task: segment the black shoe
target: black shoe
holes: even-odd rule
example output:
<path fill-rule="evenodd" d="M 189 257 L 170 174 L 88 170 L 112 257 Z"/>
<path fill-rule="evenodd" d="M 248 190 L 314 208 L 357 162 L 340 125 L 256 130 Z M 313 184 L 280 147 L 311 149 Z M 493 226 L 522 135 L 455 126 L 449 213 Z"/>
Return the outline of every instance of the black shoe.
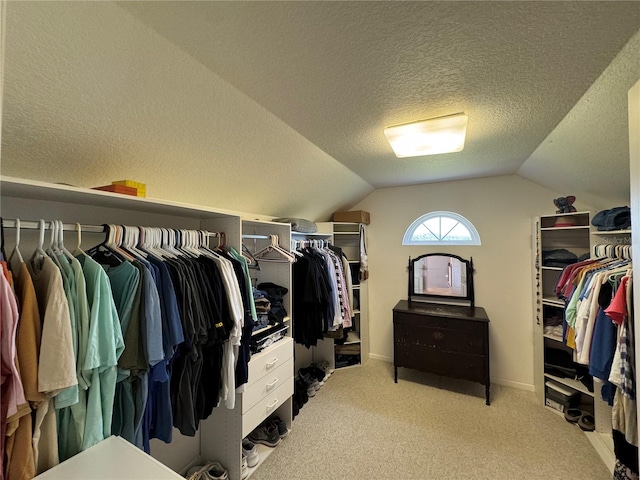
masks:
<path fill-rule="evenodd" d="M 575 408 L 567 408 L 564 413 L 564 416 L 567 421 L 573 423 L 577 423 L 580 418 L 584 413 L 582 410 Z"/>
<path fill-rule="evenodd" d="M 591 414 L 587 413 L 584 413 L 579 419 L 577 423 L 580 428 L 584 431 L 594 431 L 595 429 L 595 422 L 594 418 Z"/>

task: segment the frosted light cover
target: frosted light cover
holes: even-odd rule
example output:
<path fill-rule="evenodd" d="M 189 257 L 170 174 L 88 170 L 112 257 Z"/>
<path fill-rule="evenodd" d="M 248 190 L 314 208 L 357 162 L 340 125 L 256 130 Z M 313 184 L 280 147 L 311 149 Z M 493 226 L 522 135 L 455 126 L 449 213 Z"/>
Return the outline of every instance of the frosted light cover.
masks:
<path fill-rule="evenodd" d="M 468 117 L 463 113 L 384 128 L 384 133 L 396 156 L 400 158 L 458 152 L 464 149 L 467 122 Z"/>

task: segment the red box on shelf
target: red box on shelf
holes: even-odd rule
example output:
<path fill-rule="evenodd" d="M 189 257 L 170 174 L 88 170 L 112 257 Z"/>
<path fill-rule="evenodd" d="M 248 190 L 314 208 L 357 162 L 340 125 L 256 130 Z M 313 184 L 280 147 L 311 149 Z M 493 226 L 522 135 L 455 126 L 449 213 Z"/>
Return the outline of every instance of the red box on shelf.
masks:
<path fill-rule="evenodd" d="M 108 185 L 97 187 L 93 187 L 93 189 L 128 195 L 137 196 L 137 189 L 132 187 L 128 187 L 123 185 L 111 184 L 113 185 Z"/>

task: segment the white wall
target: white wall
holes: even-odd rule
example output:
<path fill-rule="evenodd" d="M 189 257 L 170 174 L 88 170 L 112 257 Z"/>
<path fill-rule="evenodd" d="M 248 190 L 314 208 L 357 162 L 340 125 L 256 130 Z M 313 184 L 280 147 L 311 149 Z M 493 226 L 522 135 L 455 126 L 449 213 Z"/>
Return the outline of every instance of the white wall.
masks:
<path fill-rule="evenodd" d="M 552 202 L 559 194 L 516 175 L 375 190 L 354 208 L 370 211 L 371 223 L 368 228 L 368 254 L 370 269 L 369 288 L 371 293 L 369 307 L 371 356 L 393 361 L 392 309 L 399 300 L 407 298 L 407 259 L 423 253 L 443 251 L 473 259 L 475 270 L 476 305 L 485 308 L 490 319 L 491 378 L 493 382 L 533 389 L 533 284 L 532 225 L 534 216 L 555 213 L 556 209 Z M 480 234 L 482 245 L 461 247 L 402 246 L 403 235 L 414 220 L 423 214 L 437 210 L 448 210 L 462 215 L 472 222 Z M 577 202 L 578 210 L 590 208 Z"/>

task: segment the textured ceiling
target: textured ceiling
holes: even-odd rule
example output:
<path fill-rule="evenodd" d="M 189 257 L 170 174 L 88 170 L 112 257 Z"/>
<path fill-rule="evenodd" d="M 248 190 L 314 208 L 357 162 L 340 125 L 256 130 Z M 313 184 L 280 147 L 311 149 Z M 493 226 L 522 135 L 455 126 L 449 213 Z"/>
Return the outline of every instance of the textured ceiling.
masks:
<path fill-rule="evenodd" d="M 565 194 L 575 193 L 581 201 L 603 208 L 628 197 L 626 90 L 640 75 L 640 2 L 597 1 L 489 2 L 418 2 L 370 1 L 272 2 L 258 1 L 32 2 L 8 1 L 2 148 L 2 174 L 92 187 L 125 177 L 147 182 L 150 196 L 253 212 L 324 219 L 337 209 L 350 208 L 374 188 L 516 173 Z M 461 153 L 397 160 L 383 136 L 384 126 L 463 111 L 470 117 L 466 147 Z"/>
<path fill-rule="evenodd" d="M 123 7 L 204 64 L 375 187 L 515 173 L 571 109 L 640 26 L 640 3 L 636 2 L 453 2 L 159 2 L 122 2 Z M 461 153 L 397 160 L 383 137 L 383 127 L 463 111 L 470 117 L 465 151 Z"/>

